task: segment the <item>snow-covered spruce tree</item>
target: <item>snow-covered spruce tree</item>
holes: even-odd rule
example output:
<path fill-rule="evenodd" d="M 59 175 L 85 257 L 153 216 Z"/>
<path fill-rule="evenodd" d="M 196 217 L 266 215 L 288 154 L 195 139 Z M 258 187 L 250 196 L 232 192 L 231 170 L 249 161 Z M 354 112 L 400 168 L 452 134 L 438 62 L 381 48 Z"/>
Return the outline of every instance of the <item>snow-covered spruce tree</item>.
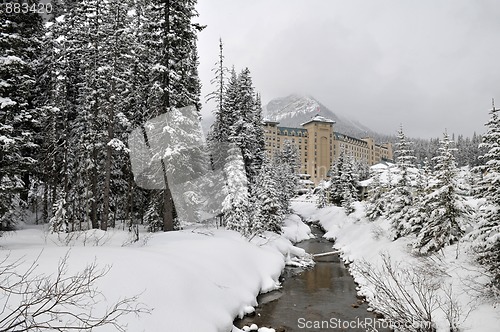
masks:
<path fill-rule="evenodd" d="M 212 71 L 215 75 L 212 79 L 210 83 L 215 85 L 215 90 L 210 93 L 207 97 L 208 101 L 212 100 L 216 103 L 214 111 L 215 119 L 212 129 L 215 133 L 215 134 L 212 138 L 220 142 L 226 142 L 229 136 L 228 128 L 229 129 L 227 116 L 224 112 L 224 98 L 227 75 L 228 70 L 224 63 L 223 44 L 222 39 L 219 39 L 219 57 Z"/>
<path fill-rule="evenodd" d="M 39 145 L 35 141 L 36 133 L 39 129 L 39 118 L 36 113 L 35 96 L 35 89 L 37 70 L 40 53 L 40 38 L 43 32 L 42 19 L 39 14 L 30 12 L 23 14 L 7 13 L 5 7 L 0 13 L 0 173 L 0 231 L 12 228 L 17 218 L 17 209 L 21 201 L 27 201 L 27 195 L 30 183 L 30 177 L 34 172 L 37 164 L 36 153 Z M 30 6 L 36 6 L 38 1 L 29 0 L 25 2 Z"/>
<path fill-rule="evenodd" d="M 226 98 L 235 98 L 235 101 L 229 101 L 233 108 L 228 108 L 228 111 L 232 112 L 234 121 L 230 128 L 230 134 L 229 141 L 237 144 L 240 148 L 245 164 L 245 169 L 250 183 L 253 183 L 256 175 L 262 163 L 264 152 L 264 138 L 262 126 L 262 111 L 259 98 L 255 93 L 249 69 L 246 68 L 238 75 L 235 88 L 228 86 L 228 93 Z M 231 76 L 230 85 L 233 81 L 233 76 Z M 235 95 L 228 94 L 230 92 L 235 93 Z"/>
<path fill-rule="evenodd" d="M 350 214 L 354 211 L 354 207 L 353 203 L 358 200 L 357 179 L 357 174 L 355 174 L 353 164 L 353 159 L 351 156 L 347 156 L 344 160 L 341 171 L 340 180 L 340 185 L 342 194 L 341 205 L 345 209 L 346 214 Z"/>
<path fill-rule="evenodd" d="M 297 148 L 293 143 L 288 140 L 285 140 L 281 149 L 276 152 L 271 162 L 274 168 L 274 170 L 277 188 L 275 188 L 279 191 L 280 207 L 283 213 L 290 213 L 290 199 L 294 196 L 298 181 L 297 173 L 300 168 L 300 162 Z"/>
<path fill-rule="evenodd" d="M 252 145 L 254 150 L 252 163 L 251 166 L 253 172 L 258 172 L 261 166 L 264 162 L 266 152 L 265 147 L 265 143 L 264 130 L 262 125 L 263 121 L 263 115 L 262 102 L 260 93 L 256 93 L 255 98 L 255 108 L 254 113 L 252 119 L 253 132 L 254 136 L 252 141 Z M 297 161 L 298 164 L 299 157 Z"/>
<path fill-rule="evenodd" d="M 471 208 L 466 204 L 465 199 L 461 194 L 457 182 L 457 169 L 453 153 L 455 149 L 451 147 L 453 143 L 445 131 L 439 151 L 439 155 L 432 159 L 436 162 L 435 169 L 435 177 L 430 193 L 425 196 L 422 202 L 430 211 L 428 218 L 424 221 L 422 229 L 418 235 L 414 246 L 422 253 L 428 253 L 438 251 L 447 245 L 457 242 L 463 236 L 465 227 L 468 223 L 472 214 Z"/>
<path fill-rule="evenodd" d="M 230 128 L 233 122 L 232 118 L 232 114 L 226 111 L 224 101 L 226 90 L 226 85 L 228 70 L 224 63 L 223 44 L 221 38 L 219 41 L 219 58 L 212 71 L 215 76 L 211 79 L 211 84 L 214 85 L 215 90 L 207 95 L 207 101 L 215 101 L 215 108 L 213 112 L 215 119 L 212 125 L 207 139 L 211 156 L 213 169 L 219 169 L 222 167 L 224 156 L 224 144 L 229 142 Z"/>
<path fill-rule="evenodd" d="M 384 188 L 381 182 L 379 172 L 375 172 L 372 176 L 372 180 L 369 186 L 368 197 L 368 201 L 366 205 L 366 209 L 365 213 L 367 218 L 372 221 L 385 214 L 385 208 L 387 203 L 384 198 Z"/>
<path fill-rule="evenodd" d="M 273 162 L 265 158 L 263 163 L 255 180 L 254 187 L 252 191 L 252 211 L 250 223 L 250 233 L 252 236 L 263 232 L 264 231 L 269 231 L 281 234 L 284 212 L 280 198 L 283 194 L 280 189 L 283 189 L 277 179 L 277 170 Z"/>
<path fill-rule="evenodd" d="M 485 149 L 486 153 L 480 157 L 482 164 L 475 169 L 478 173 L 482 174 L 482 179 L 479 181 L 475 190 L 478 198 L 484 199 L 484 204 L 480 207 L 477 215 L 478 221 L 473 232 L 470 235 L 477 253 L 478 261 L 486 266 L 493 276 L 492 283 L 499 293 L 500 289 L 500 110 L 493 107 L 490 113 L 490 118 L 486 125 L 488 129 L 487 133 L 483 135 L 483 143 L 480 145 L 481 149 Z"/>
<path fill-rule="evenodd" d="M 130 2 L 113 0 L 109 2 L 108 15 L 104 41 L 107 46 L 107 51 L 103 59 L 106 64 L 100 71 L 103 80 L 102 85 L 103 102 L 102 107 L 104 115 L 103 121 L 105 130 L 105 134 L 103 138 L 104 154 L 103 206 L 101 229 L 105 230 L 108 226 L 115 227 L 116 218 L 124 220 L 124 210 L 118 207 L 126 205 L 125 201 L 126 173 L 131 171 L 122 165 L 129 165 L 126 143 L 127 133 L 131 130 L 129 118 L 133 116 L 129 113 L 130 93 L 133 85 L 129 75 L 129 69 L 133 62 L 130 58 L 129 53 L 134 43 L 133 34 L 130 33 L 131 23 L 131 18 L 128 14 Z"/>
<path fill-rule="evenodd" d="M 396 163 L 398 168 L 399 178 L 394 188 L 388 192 L 386 200 L 389 204 L 387 210 L 387 217 L 391 222 L 394 232 L 394 236 L 396 239 L 407 234 L 410 228 L 407 217 L 408 212 L 413 204 L 413 198 L 411 180 L 409 169 L 413 167 L 415 158 L 413 155 L 413 151 L 411 148 L 411 143 L 406 137 L 401 126 L 398 132 L 398 142 L 396 145 Z"/>
<path fill-rule="evenodd" d="M 50 232 L 56 233 L 65 232 L 69 232 L 69 227 L 66 214 L 67 213 L 66 208 L 66 203 L 64 199 L 65 198 L 61 198 L 56 201 L 54 208 L 54 212 L 52 217 L 49 221 L 49 226 Z"/>
<path fill-rule="evenodd" d="M 329 203 L 333 204 L 340 207 L 343 197 L 342 190 L 341 178 L 343 166 L 345 158 L 344 152 L 342 150 L 337 160 L 334 162 L 330 171 L 331 174 L 330 185 L 328 188 Z"/>
<path fill-rule="evenodd" d="M 227 229 L 238 231 L 244 236 L 250 236 L 249 211 L 249 207 L 250 197 L 248 187 L 248 183 L 243 160 L 239 147 L 232 145 L 229 151 L 224 168 L 226 183 L 226 196 L 223 202 L 222 211 L 224 215 L 224 222 Z"/>
<path fill-rule="evenodd" d="M 316 207 L 321 208 L 323 208 L 327 206 L 328 205 L 327 190 L 325 187 L 327 183 L 323 179 L 318 185 L 317 199 L 316 203 Z"/>
<path fill-rule="evenodd" d="M 409 227 L 408 234 L 419 234 L 425 222 L 429 217 L 430 212 L 429 208 L 425 203 L 425 199 L 427 194 L 429 194 L 431 190 L 430 185 L 431 172 L 429 166 L 427 158 L 425 158 L 423 162 L 422 168 L 418 170 L 416 181 L 416 185 L 414 193 L 413 204 L 410 208 L 407 213 L 407 219 L 409 223 Z"/>
<path fill-rule="evenodd" d="M 150 193 L 146 196 L 148 200 L 144 203 L 146 207 L 144 211 L 143 218 L 144 224 L 147 225 L 147 230 L 150 232 L 156 232 L 161 230 L 163 225 L 161 216 L 159 215 L 159 211 L 161 211 L 161 204 L 162 202 L 160 193 Z"/>
<path fill-rule="evenodd" d="M 237 120 L 238 110 L 238 76 L 234 67 L 234 65 L 229 72 L 227 82 L 224 90 L 223 103 L 222 109 L 224 110 L 224 121 L 222 121 L 218 124 L 219 128 L 216 129 L 222 133 L 221 139 L 225 139 L 229 140 L 229 138 L 232 134 L 231 131 L 231 127 L 235 124 Z"/>
<path fill-rule="evenodd" d="M 360 181 L 367 180 L 370 176 L 370 168 L 367 162 L 363 160 L 353 160 L 353 170 L 355 174 L 357 174 L 358 181 Z"/>
<path fill-rule="evenodd" d="M 166 112 L 170 112 L 175 108 L 179 109 L 186 106 L 194 106 L 200 111 L 200 94 L 201 86 L 197 72 L 198 58 L 196 47 L 197 43 L 197 33 L 204 28 L 192 20 L 198 15 L 195 8 L 196 0 L 181 0 L 177 1 L 159 0 L 140 0 L 144 4 L 144 42 L 147 46 L 149 70 L 147 85 L 150 89 L 146 105 L 142 111 L 145 112 L 144 120 L 148 120 Z M 163 231 L 174 230 L 174 210 L 172 195 L 165 175 L 166 188 L 162 190 L 163 202 L 161 213 L 163 220 Z M 163 164 L 161 168 L 167 168 Z"/>

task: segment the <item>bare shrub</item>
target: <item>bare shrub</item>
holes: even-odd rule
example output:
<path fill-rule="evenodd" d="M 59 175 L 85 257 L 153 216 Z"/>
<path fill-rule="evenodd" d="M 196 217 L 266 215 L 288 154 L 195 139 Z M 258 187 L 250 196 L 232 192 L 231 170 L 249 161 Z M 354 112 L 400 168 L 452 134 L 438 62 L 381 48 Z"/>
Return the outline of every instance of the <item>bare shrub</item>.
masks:
<path fill-rule="evenodd" d="M 450 328 L 450 332 L 459 332 L 460 330 L 459 326 L 463 323 L 473 309 L 473 306 L 469 306 L 468 312 L 464 312 L 464 309 L 459 303 L 455 297 L 453 291 L 453 286 L 449 285 L 442 287 L 443 292 L 443 296 L 440 300 L 440 307 L 444 314 L 448 322 Z"/>
<path fill-rule="evenodd" d="M 94 328 L 107 325 L 114 327 L 118 331 L 126 332 L 126 327 L 119 323 L 119 318 L 125 315 L 150 313 L 151 309 L 138 302 L 138 296 L 127 297 L 118 301 L 99 313 L 95 313 L 96 304 L 105 300 L 103 293 L 94 285 L 109 272 L 110 267 L 99 268 L 96 261 L 74 275 L 68 275 L 67 271 L 69 254 L 66 254 L 59 262 L 57 271 L 54 276 L 36 273 L 38 259 L 20 272 L 23 261 L 19 260 L 9 263 L 7 257 L 0 262 L 0 332 L 15 331 L 90 331 Z"/>
<path fill-rule="evenodd" d="M 363 262 L 354 266 L 355 271 L 361 274 L 374 289 L 374 297 L 370 300 L 370 304 L 375 310 L 384 315 L 385 319 L 398 331 L 419 332 L 436 332 L 436 326 L 434 321 L 436 310 L 441 309 L 450 323 L 450 331 L 458 331 L 458 326 L 461 321 L 462 310 L 453 296 L 451 287 L 443 290 L 442 286 L 443 278 L 439 269 L 429 267 L 430 262 L 424 261 L 421 266 L 410 266 L 401 262 L 392 261 L 388 254 L 382 254 L 382 268 L 378 269 L 368 262 Z"/>

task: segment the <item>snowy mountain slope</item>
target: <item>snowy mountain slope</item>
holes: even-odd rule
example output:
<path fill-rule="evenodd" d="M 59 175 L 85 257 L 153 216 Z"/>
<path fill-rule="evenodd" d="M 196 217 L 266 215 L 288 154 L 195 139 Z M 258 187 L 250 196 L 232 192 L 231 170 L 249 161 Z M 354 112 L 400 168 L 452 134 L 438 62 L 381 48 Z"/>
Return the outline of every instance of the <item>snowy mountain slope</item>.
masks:
<path fill-rule="evenodd" d="M 293 94 L 286 97 L 276 98 L 263 107 L 263 118 L 280 122 L 280 126 L 296 127 L 300 127 L 300 124 L 310 119 L 318 113 L 325 117 L 336 121 L 334 126 L 334 130 L 341 133 L 360 138 L 368 136 L 379 136 L 374 131 L 356 121 L 353 121 L 335 113 L 322 104 L 311 96 L 305 96 Z"/>

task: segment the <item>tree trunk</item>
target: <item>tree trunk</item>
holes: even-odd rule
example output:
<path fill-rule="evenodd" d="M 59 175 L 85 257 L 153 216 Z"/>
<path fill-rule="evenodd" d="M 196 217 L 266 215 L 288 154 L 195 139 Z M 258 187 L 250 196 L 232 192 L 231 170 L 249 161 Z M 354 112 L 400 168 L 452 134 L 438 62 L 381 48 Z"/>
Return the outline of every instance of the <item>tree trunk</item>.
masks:
<path fill-rule="evenodd" d="M 101 225 L 101 230 L 106 231 L 108 225 L 110 205 L 110 189 L 111 169 L 112 149 L 108 144 L 106 147 L 105 174 L 105 179 L 103 197 L 103 211 Z M 109 140 L 113 139 L 112 138 L 112 131 L 111 124 L 108 128 L 108 136 Z"/>
<path fill-rule="evenodd" d="M 98 188 L 98 179 L 97 164 L 96 166 L 97 160 L 97 150 L 94 146 L 93 149 L 92 154 L 92 158 L 94 165 L 92 170 L 91 179 L 91 189 L 92 193 L 91 204 L 91 218 L 92 228 L 94 229 L 98 229 L 99 225 L 97 217 L 97 210 Z"/>
<path fill-rule="evenodd" d="M 30 176 L 29 172 L 26 172 L 22 174 L 23 188 L 20 194 L 20 199 L 26 203 L 28 203 L 29 192 L 30 188 Z"/>
<path fill-rule="evenodd" d="M 164 176 L 165 188 L 163 191 L 163 200 L 164 204 L 163 215 L 163 231 L 173 231 L 174 227 L 173 218 L 174 204 L 171 192 L 168 183 L 166 173 L 166 168 L 163 159 L 161 162 L 163 170 Z"/>
<path fill-rule="evenodd" d="M 47 223 L 48 221 L 48 199 L 49 191 L 48 180 L 44 182 L 43 198 L 42 209 L 42 219 L 43 223 Z"/>

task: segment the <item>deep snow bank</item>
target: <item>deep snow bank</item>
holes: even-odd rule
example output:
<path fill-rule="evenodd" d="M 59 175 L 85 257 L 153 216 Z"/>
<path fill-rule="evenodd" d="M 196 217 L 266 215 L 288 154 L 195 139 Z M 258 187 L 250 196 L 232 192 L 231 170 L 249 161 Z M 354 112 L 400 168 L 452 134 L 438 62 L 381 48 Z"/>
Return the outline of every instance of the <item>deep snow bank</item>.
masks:
<path fill-rule="evenodd" d="M 103 310 L 112 303 L 126 296 L 140 294 L 140 301 L 153 309 L 151 313 L 137 317 L 131 315 L 120 318 L 120 322 L 128 325 L 127 331 L 230 332 L 234 317 L 253 311 L 259 292 L 266 292 L 279 287 L 278 279 L 286 261 L 296 256 L 303 256 L 305 251 L 296 247 L 285 237 L 272 234 L 253 239 L 251 243 L 235 232 L 210 228 L 203 228 L 174 232 L 145 235 L 140 243 L 128 244 L 128 233 L 120 231 L 90 231 L 70 239 L 46 233 L 39 229 L 28 228 L 0 238 L 3 258 L 10 254 L 7 261 L 14 261 L 21 258 L 24 262 L 20 269 L 28 267 L 39 255 L 37 273 L 53 274 L 57 269 L 58 261 L 69 252 L 69 273 L 81 270 L 88 264 L 96 260 L 99 266 L 112 265 L 110 272 L 96 285 L 105 295 L 106 301 L 98 304 L 94 310 Z M 307 226 L 292 217 L 287 223 L 287 231 L 294 240 L 308 236 Z M 110 326 L 96 329 L 94 331 L 115 331 Z M 4 305 L 5 297 L 0 297 L 0 307 Z M 18 305 L 12 301 L 7 304 L 13 306 Z"/>

